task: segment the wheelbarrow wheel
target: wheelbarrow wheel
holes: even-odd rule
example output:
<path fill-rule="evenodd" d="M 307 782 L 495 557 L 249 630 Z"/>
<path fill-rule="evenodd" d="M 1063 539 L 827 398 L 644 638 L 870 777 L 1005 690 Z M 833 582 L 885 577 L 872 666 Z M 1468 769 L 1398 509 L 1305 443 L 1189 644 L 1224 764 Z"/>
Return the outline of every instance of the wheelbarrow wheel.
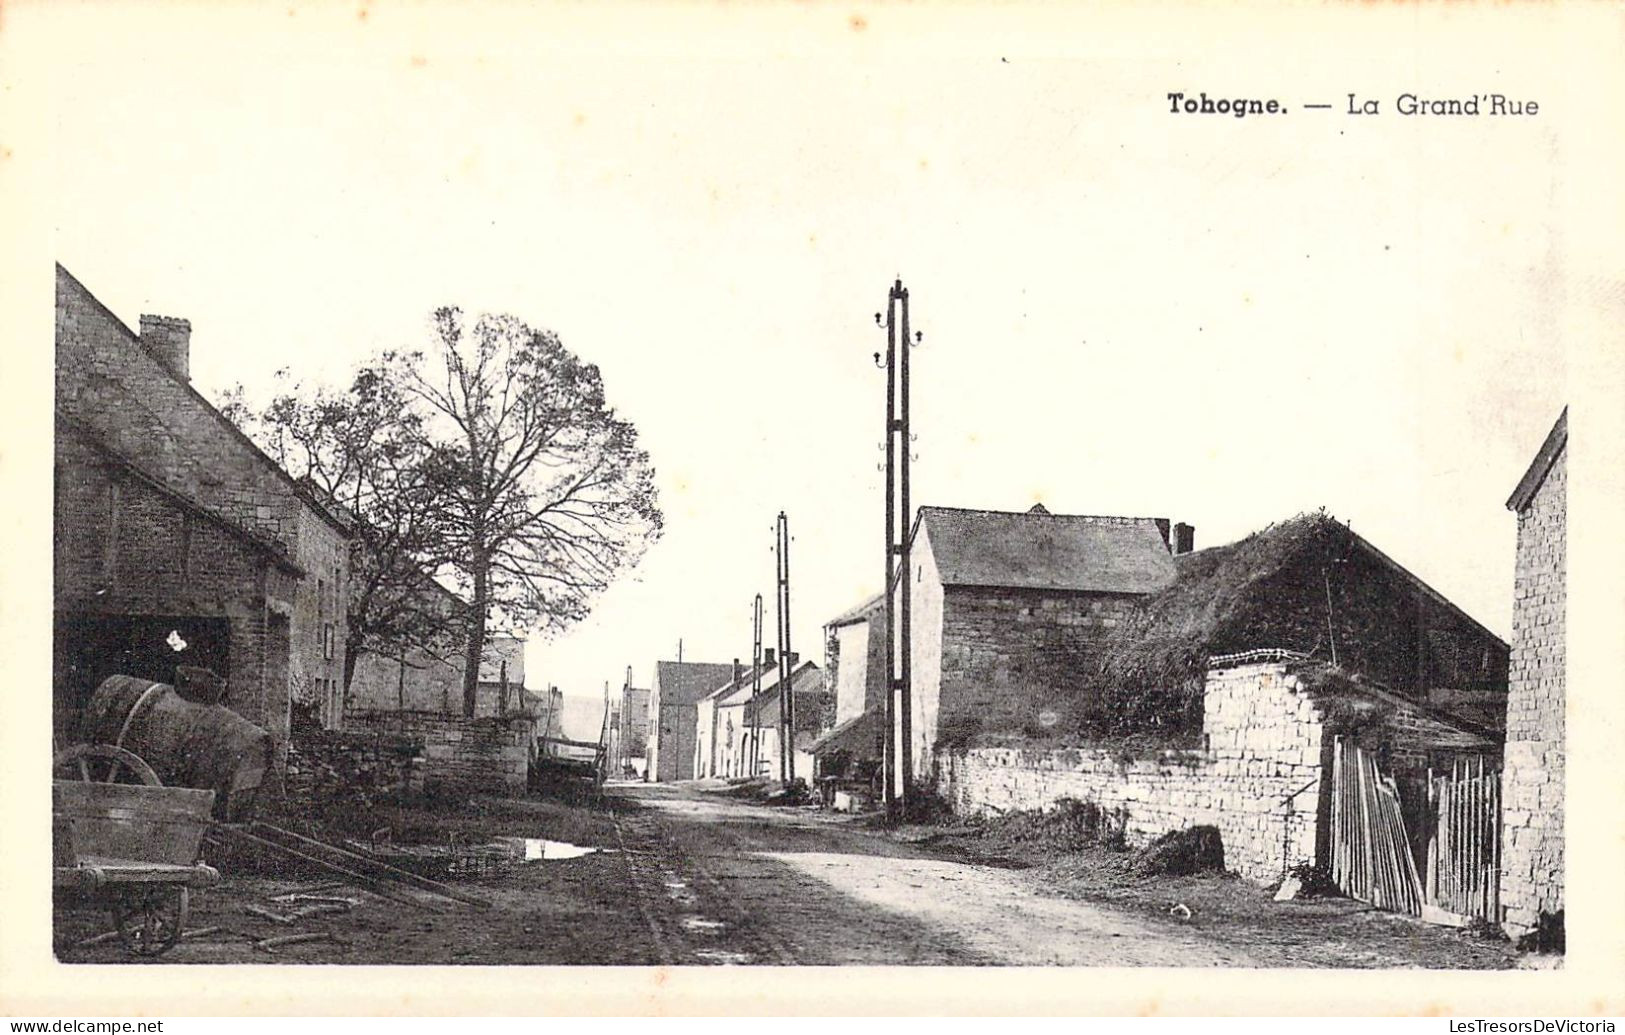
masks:
<path fill-rule="evenodd" d="M 154 885 L 118 895 L 113 908 L 113 919 L 120 940 L 127 950 L 139 956 L 155 957 L 171 949 L 181 938 L 189 914 L 189 891 L 184 885 Z"/>

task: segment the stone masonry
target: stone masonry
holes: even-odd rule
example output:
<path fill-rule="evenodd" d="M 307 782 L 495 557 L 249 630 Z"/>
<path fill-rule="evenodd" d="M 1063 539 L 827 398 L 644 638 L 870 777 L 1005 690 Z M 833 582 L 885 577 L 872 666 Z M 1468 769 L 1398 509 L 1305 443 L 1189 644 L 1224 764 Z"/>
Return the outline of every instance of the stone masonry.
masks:
<path fill-rule="evenodd" d="M 1088 802 L 1125 815 L 1128 843 L 1142 844 L 1163 833 L 1207 823 L 1220 829 L 1228 869 L 1258 882 L 1276 882 L 1292 865 L 1317 859 L 1317 823 L 1331 738 L 1323 707 L 1289 662 L 1272 661 L 1210 670 L 1204 692 L 1203 747 L 1199 751 L 1163 752 L 1151 759 L 1120 759 L 1111 749 L 1064 749 L 976 748 L 955 751 L 938 758 L 937 789 L 959 814 L 980 814 L 1047 808 L 1063 797 Z M 1402 702 L 1392 701 L 1383 728 L 1364 731 L 1359 738 L 1366 747 L 1387 743 L 1393 753 L 1421 753 L 1418 738 L 1439 749 L 1478 753 L 1491 746 L 1485 740 L 1428 719 Z"/>
<path fill-rule="evenodd" d="M 343 718 L 337 691 L 342 682 L 349 538 L 341 520 L 248 440 L 190 383 L 188 353 L 191 327 L 184 319 L 144 316 L 141 335 L 132 331 L 64 269 L 56 267 L 56 407 L 60 413 L 87 426 L 152 479 L 282 549 L 302 570 L 267 621 L 283 623 L 285 646 L 260 669 L 234 671 L 227 704 L 254 702 L 255 721 L 262 722 L 282 747 L 286 744 L 291 698 L 302 697 L 331 725 Z"/>
<path fill-rule="evenodd" d="M 1515 939 L 1535 931 L 1543 916 L 1550 917 L 1564 910 L 1565 644 L 1566 517 L 1566 420 L 1561 420 L 1548 444 L 1556 449 L 1544 477 L 1518 510 L 1512 645 L 1503 792 L 1502 872 L 1500 893 L 1506 933 Z"/>
<path fill-rule="evenodd" d="M 428 791 L 445 788 L 523 793 L 526 788 L 531 749 L 537 721 L 529 717 L 484 717 L 472 719 L 431 712 L 353 712 L 348 718 L 346 731 L 382 735 L 422 746 L 421 786 Z"/>

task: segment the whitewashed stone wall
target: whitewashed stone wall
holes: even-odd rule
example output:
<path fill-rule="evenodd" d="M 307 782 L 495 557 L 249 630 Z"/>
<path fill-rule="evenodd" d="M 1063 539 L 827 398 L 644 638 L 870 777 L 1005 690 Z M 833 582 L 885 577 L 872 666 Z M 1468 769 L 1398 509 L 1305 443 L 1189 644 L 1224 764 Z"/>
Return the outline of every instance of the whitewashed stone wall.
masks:
<path fill-rule="evenodd" d="M 1280 879 L 1287 868 L 1315 857 L 1315 820 L 1321 788 L 1322 717 L 1299 681 L 1282 663 L 1272 662 L 1211 671 L 1205 689 L 1203 750 L 1166 753 L 1154 760 L 1119 761 L 1110 750 L 975 748 L 939 758 L 938 790 L 959 813 L 974 814 L 1047 808 L 1063 797 L 1093 802 L 1110 811 L 1124 810 L 1128 843 L 1138 845 L 1170 831 L 1205 823 L 1219 828 L 1228 869 L 1264 884 Z"/>
<path fill-rule="evenodd" d="M 1506 934 L 1516 939 L 1535 930 L 1541 914 L 1554 914 L 1564 909 L 1565 649 L 1566 527 L 1566 446 L 1553 463 L 1541 485 L 1518 517 L 1512 644 L 1503 787 L 1503 825 L 1501 897 Z"/>

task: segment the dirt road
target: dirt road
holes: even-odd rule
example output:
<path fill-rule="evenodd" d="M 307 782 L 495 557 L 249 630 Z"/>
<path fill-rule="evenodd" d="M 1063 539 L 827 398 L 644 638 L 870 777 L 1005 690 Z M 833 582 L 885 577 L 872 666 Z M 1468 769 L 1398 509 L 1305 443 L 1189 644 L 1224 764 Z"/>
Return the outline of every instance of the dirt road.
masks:
<path fill-rule="evenodd" d="M 1302 947 L 1322 940 L 1314 920 L 1295 945 L 1282 949 L 1274 925 L 1249 935 L 1232 925 L 1186 923 L 1158 912 L 1061 894 L 1037 872 L 990 864 L 888 834 L 856 819 L 807 809 L 764 807 L 725 796 L 719 786 L 620 784 L 594 807 L 573 807 L 538 799 L 481 799 L 450 812 L 404 807 L 365 820 L 392 824 L 401 840 L 477 843 L 498 836 L 557 839 L 594 849 L 589 855 L 532 861 L 462 884 L 492 902 L 491 909 L 420 909 L 381 899 L 358 887 L 324 891 L 352 899 L 351 911 L 280 924 L 263 913 L 283 909 L 274 898 L 325 879 L 320 873 L 247 874 L 227 869 L 224 884 L 198 896 L 189 928 L 206 930 L 160 959 L 169 963 L 252 962 L 666 965 L 759 964 L 1214 966 L 1506 966 L 1459 951 L 1442 962 L 1423 963 L 1415 925 L 1382 915 L 1348 937 L 1300 955 Z M 63 961 L 116 962 L 128 959 L 115 943 L 79 944 L 108 926 L 105 913 L 58 910 L 56 948 Z M 333 938 L 266 950 L 255 943 L 290 933 L 327 933 Z"/>
<path fill-rule="evenodd" d="M 1252 962 L 1239 952 L 1192 937 L 1171 921 L 1162 925 L 1088 903 L 1044 895 L 1027 873 L 934 858 L 924 849 L 890 840 L 843 817 L 808 811 L 755 806 L 687 788 L 629 784 L 614 791 L 645 806 L 620 820 L 626 843 L 648 853 L 629 856 L 639 873 L 638 886 L 658 888 L 648 913 L 673 962 L 840 963 L 973 965 L 1244 966 Z"/>

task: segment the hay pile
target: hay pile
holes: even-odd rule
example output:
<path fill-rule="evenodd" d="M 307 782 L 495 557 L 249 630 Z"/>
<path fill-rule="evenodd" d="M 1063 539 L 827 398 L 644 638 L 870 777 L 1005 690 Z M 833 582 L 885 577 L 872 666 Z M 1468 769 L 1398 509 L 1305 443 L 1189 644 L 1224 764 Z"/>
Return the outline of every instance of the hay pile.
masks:
<path fill-rule="evenodd" d="M 1136 853 L 1132 866 L 1133 871 L 1144 876 L 1182 876 L 1208 872 L 1224 872 L 1224 851 L 1220 833 L 1216 827 L 1209 825 L 1198 825 L 1162 835 Z"/>

